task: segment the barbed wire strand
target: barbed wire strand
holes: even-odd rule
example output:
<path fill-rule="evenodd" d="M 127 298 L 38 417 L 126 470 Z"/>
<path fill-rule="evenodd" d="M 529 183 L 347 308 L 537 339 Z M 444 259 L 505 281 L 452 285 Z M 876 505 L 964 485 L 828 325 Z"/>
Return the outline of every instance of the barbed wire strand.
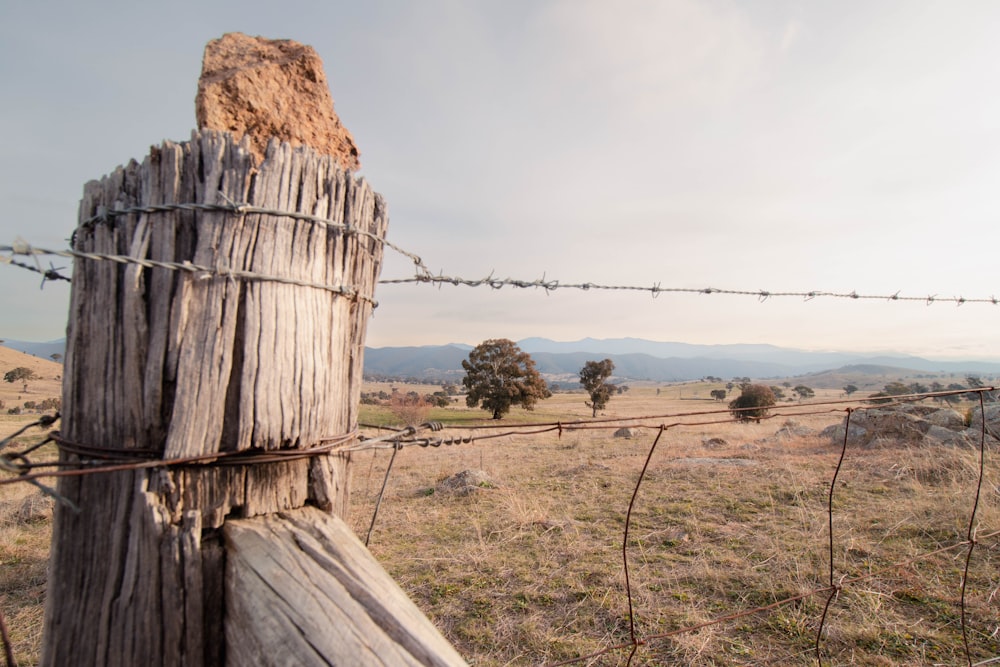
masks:
<path fill-rule="evenodd" d="M 112 218 L 122 216 L 183 211 L 224 212 L 244 216 L 250 214 L 289 218 L 294 220 L 308 222 L 349 235 L 358 235 L 375 241 L 409 259 L 413 262 L 419 274 L 426 274 L 430 273 L 419 256 L 406 250 L 399 246 L 390 242 L 383 236 L 370 232 L 348 223 L 344 223 L 311 214 L 252 206 L 247 203 L 234 202 L 222 192 L 218 193 L 226 200 L 227 204 L 183 203 L 138 206 L 121 209 L 100 209 L 98 214 L 84 220 L 80 226 L 92 225 L 101 222 L 109 222 Z"/>
<path fill-rule="evenodd" d="M 959 306 L 968 303 L 978 303 L 1000 305 L 1000 299 L 993 297 L 968 298 L 963 296 L 951 297 L 940 297 L 936 294 L 924 296 L 901 296 L 901 290 L 891 294 L 863 294 L 856 291 L 842 292 L 815 290 L 793 290 L 781 291 L 714 288 L 662 287 L 659 282 L 651 286 L 601 284 L 592 282 L 574 283 L 562 283 L 557 280 L 538 279 L 530 280 L 510 278 L 496 278 L 491 274 L 481 279 L 470 279 L 439 274 L 435 275 L 416 275 L 411 277 L 379 280 L 379 284 L 393 285 L 422 283 L 474 287 L 486 286 L 496 290 L 505 287 L 542 289 L 549 293 L 560 289 L 649 292 L 654 298 L 662 294 L 674 293 L 710 295 L 715 294 L 756 297 L 761 302 L 774 297 L 798 297 L 807 301 L 818 298 L 834 298 L 854 300 L 897 301 L 924 302 L 927 306 L 939 302 L 952 302 Z"/>
<path fill-rule="evenodd" d="M 116 254 L 97 253 L 72 250 L 57 251 L 27 246 L 21 254 L 50 255 L 99 261 L 108 261 L 125 265 L 131 264 L 149 268 L 157 268 L 187 273 L 202 279 L 216 277 L 264 282 L 270 282 L 322 290 L 341 296 L 366 301 L 377 307 L 377 303 L 372 297 L 362 294 L 354 286 L 321 283 L 289 277 L 229 268 L 222 262 L 214 267 L 195 264 L 189 261 L 179 262 L 162 261 Z M 53 270 L 41 271 L 49 279 L 53 279 Z M 11 249 L 11 246 L 0 246 L 0 252 Z M 58 276 L 68 281 L 71 279 Z M 17 266 L 25 266 L 19 262 Z"/>
<path fill-rule="evenodd" d="M 585 291 L 619 291 L 648 292 L 655 298 L 662 294 L 684 294 L 750 296 L 762 302 L 772 298 L 796 297 L 808 301 L 819 298 L 892 302 L 921 302 L 928 306 L 939 303 L 1000 305 L 1000 297 L 943 297 L 933 294 L 922 296 L 903 296 L 900 290 L 891 294 L 874 294 L 817 290 L 775 290 L 704 287 L 700 288 L 680 287 L 664 287 L 658 282 L 651 286 L 602 284 L 593 282 L 567 283 L 544 278 L 530 280 L 511 278 L 496 278 L 491 274 L 483 278 L 471 279 L 431 273 L 419 256 L 385 240 L 380 236 L 340 223 L 325 221 L 332 226 L 375 239 L 394 251 L 414 262 L 415 272 L 412 277 L 378 280 L 379 285 L 428 284 L 476 287 L 486 286 L 495 289 L 510 287 L 521 289 L 541 289 L 548 293 L 561 289 Z M 324 285 L 292 279 L 218 267 L 194 266 L 189 263 L 157 262 L 143 258 L 68 250 L 56 250 L 34 247 L 21 240 L 11 245 L 0 245 L 0 253 L 5 252 L 15 255 L 44 255 L 138 264 L 147 268 L 162 268 L 251 280 L 273 281 L 343 293 L 348 296 L 354 296 L 354 287 Z M 46 280 L 72 280 L 54 268 L 45 269 L 0 256 L 0 262 L 37 272 L 43 275 L 43 285 Z M 168 205 L 167 210 L 190 208 L 199 209 L 203 208 L 232 211 L 232 206 Z M 267 215 L 278 215 L 300 219 L 310 219 L 316 216 L 261 209 Z M 138 211 L 156 212 L 162 207 L 144 207 L 114 212 L 122 214 Z"/>

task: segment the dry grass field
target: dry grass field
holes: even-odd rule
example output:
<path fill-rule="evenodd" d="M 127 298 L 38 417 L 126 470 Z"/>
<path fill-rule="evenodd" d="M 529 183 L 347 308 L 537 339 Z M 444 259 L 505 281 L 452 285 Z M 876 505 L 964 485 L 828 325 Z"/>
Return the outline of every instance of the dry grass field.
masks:
<path fill-rule="evenodd" d="M 724 408 L 708 398 L 708 384 L 678 387 L 637 386 L 612 400 L 603 418 L 651 416 L 633 439 L 615 438 L 608 428 L 507 436 L 451 446 L 405 448 L 398 452 L 371 538 L 371 551 L 470 662 L 478 666 L 552 664 L 629 643 L 630 629 L 621 546 L 629 502 L 660 423 L 711 421 L 725 416 L 661 417 Z M 823 588 L 829 579 L 827 499 L 840 448 L 815 436 L 778 433 L 789 418 L 814 432 L 843 419 L 843 410 L 802 416 L 781 415 L 761 423 L 672 426 L 663 433 L 634 503 L 626 547 L 637 636 L 642 640 Z M 978 474 L 978 451 L 960 448 L 887 446 L 848 450 L 834 493 L 834 577 L 849 580 L 831 604 L 820 646 L 824 665 L 965 665 L 959 599 L 966 547 L 910 560 L 965 540 Z M 819 593 L 768 611 L 646 642 L 635 654 L 632 665 L 816 665 L 816 634 L 827 596 Z M 0 486 L 0 600 L 20 666 L 37 663 L 50 519 L 30 486 Z M 972 555 L 964 613 L 973 663 L 1000 656 L 1000 537 L 980 541 Z M 590 421 L 583 394 L 557 394 L 530 413 L 516 408 L 499 425 L 461 403 L 431 411 L 426 417 L 455 425 L 483 425 L 510 432 L 527 423 Z M 352 526 L 364 540 L 391 453 L 381 449 L 354 454 Z M 1000 451 L 987 450 L 986 478 L 977 514 L 980 535 L 1000 530 Z M 483 471 L 489 479 L 462 494 L 443 483 L 465 470 Z M 620 648 L 577 664 L 625 665 L 630 650 Z M 394 418 L 384 407 L 363 406 L 362 422 L 390 424 Z M 31 418 L 1 416 L 0 437 Z M 399 385 L 399 390 L 428 393 L 439 388 Z M 805 410 L 797 403 L 781 403 L 782 414 Z M 840 397 L 833 391 L 818 391 L 815 401 Z"/>
<path fill-rule="evenodd" d="M 626 511 L 657 429 L 643 428 L 639 437 L 626 440 L 600 429 L 506 438 L 440 448 L 405 448 L 398 454 L 371 540 L 370 549 L 467 658 L 477 665 L 549 664 L 630 642 L 622 553 Z M 627 549 L 637 637 L 663 634 L 822 588 L 829 582 L 828 495 L 840 448 L 813 436 L 775 437 L 789 416 L 759 423 L 672 427 L 662 435 L 633 508 Z M 847 452 L 834 495 L 834 579 L 873 576 L 845 586 L 831 605 L 820 647 L 826 665 L 965 665 L 959 598 L 966 548 L 937 554 L 907 565 L 891 566 L 965 539 L 978 473 L 977 452 L 965 449 L 893 446 Z M 762 613 L 648 642 L 636 652 L 632 665 L 815 665 L 816 635 L 827 594 L 820 594 Z M 966 600 L 967 629 L 974 662 L 1000 655 L 1000 539 L 992 537 L 974 549 Z M 638 387 L 610 402 L 608 417 L 673 414 L 718 409 L 704 385 L 664 388 Z M 391 451 L 365 452 L 355 458 L 353 526 L 364 538 Z M 582 394 L 558 394 L 530 414 L 516 409 L 504 422 L 585 419 L 589 416 Z M 1000 529 L 1000 466 L 992 449 L 976 525 L 982 535 Z M 442 482 L 463 470 L 483 470 L 492 481 L 465 495 L 448 492 Z M 792 418 L 815 432 L 844 418 L 842 412 Z M 429 415 L 463 424 L 487 414 L 462 407 Z M 630 650 L 617 650 L 578 664 L 625 665 Z M 819 392 L 814 401 L 839 398 L 838 392 Z M 369 414 L 369 421 L 392 421 L 388 414 Z M 802 411 L 798 403 L 785 403 L 782 412 Z"/>

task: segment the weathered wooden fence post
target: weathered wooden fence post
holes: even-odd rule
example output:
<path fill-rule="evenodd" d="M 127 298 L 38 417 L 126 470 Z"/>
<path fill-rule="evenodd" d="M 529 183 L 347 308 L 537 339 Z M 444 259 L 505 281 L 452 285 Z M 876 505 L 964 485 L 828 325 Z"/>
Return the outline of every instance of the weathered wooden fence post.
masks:
<path fill-rule="evenodd" d="M 95 256 L 75 263 L 65 362 L 62 438 L 65 458 L 131 460 L 148 467 L 63 478 L 57 490 L 81 508 L 79 514 L 61 505 L 55 514 L 42 662 L 46 665 L 463 664 L 461 660 L 335 516 L 347 512 L 348 454 L 310 455 L 309 448 L 348 440 L 357 422 L 365 330 L 382 257 L 387 218 L 384 202 L 367 184 L 338 169 L 331 157 L 272 141 L 261 164 L 228 134 L 201 130 L 187 143 L 163 143 L 140 164 L 135 162 L 86 187 L 72 247 Z M 157 461 L 180 459 L 192 462 L 162 468 Z M 117 262 L 98 255 L 131 258 Z"/>

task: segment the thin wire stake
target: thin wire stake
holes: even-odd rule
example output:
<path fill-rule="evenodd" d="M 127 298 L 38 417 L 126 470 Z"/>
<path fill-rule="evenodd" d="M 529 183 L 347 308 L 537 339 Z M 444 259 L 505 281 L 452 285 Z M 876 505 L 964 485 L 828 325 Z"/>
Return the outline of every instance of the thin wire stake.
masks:
<path fill-rule="evenodd" d="M 979 391 L 979 398 L 981 417 L 981 437 L 979 455 L 979 470 L 975 497 L 967 532 L 968 551 L 967 551 L 961 585 L 960 603 L 961 607 L 961 624 L 964 647 L 968 665 L 972 667 L 972 657 L 969 643 L 967 623 L 966 592 L 972 553 L 976 544 L 975 533 L 975 520 L 981 493 L 984 476 L 986 424 L 986 418 L 983 391 Z"/>
<path fill-rule="evenodd" d="M 631 516 L 638 493 L 649 464 L 662 434 L 667 428 L 661 424 L 659 431 L 648 453 L 647 457 L 635 486 L 627 511 L 622 546 L 622 550 L 628 607 L 630 637 L 632 644 L 632 650 L 626 664 L 630 665 L 639 645 L 635 632 L 634 612 L 629 572 L 627 549 Z"/>
<path fill-rule="evenodd" d="M 840 586 L 834 583 L 834 548 L 833 525 L 833 500 L 836 482 L 839 475 L 846 452 L 850 430 L 850 422 L 853 409 L 847 407 L 847 415 L 845 419 L 845 430 L 841 452 L 830 486 L 828 497 L 828 520 L 829 580 L 830 594 L 827 599 L 818 628 L 815 643 L 815 648 L 817 664 L 822 667 L 821 640 L 829 607 L 840 591 Z"/>
<path fill-rule="evenodd" d="M 375 524 L 384 493 L 386 489 L 395 458 L 402 447 L 400 443 L 396 442 L 385 474 L 383 483 L 378 495 L 370 524 L 365 541 L 365 546 L 368 546 Z"/>
<path fill-rule="evenodd" d="M 16 667 L 16 664 L 13 652 L 13 648 L 9 637 L 7 628 L 2 611 L 0 608 L 0 637 L 2 640 L 7 667 Z"/>

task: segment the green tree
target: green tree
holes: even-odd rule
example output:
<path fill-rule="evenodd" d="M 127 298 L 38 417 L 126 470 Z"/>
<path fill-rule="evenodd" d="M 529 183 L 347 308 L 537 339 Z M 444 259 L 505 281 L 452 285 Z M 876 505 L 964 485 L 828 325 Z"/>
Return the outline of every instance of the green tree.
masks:
<path fill-rule="evenodd" d="M 591 401 L 586 403 L 592 410 L 592 417 L 597 417 L 597 411 L 605 408 L 610 399 L 615 387 L 607 382 L 614 369 L 614 362 L 608 358 L 601 361 L 587 361 L 579 373 L 581 384 L 590 396 Z"/>
<path fill-rule="evenodd" d="M 888 383 L 884 386 L 882 391 L 870 395 L 869 398 L 873 399 L 870 403 L 886 403 L 891 402 L 893 396 L 905 395 L 911 393 L 911 388 L 907 385 L 897 381 Z"/>
<path fill-rule="evenodd" d="M 855 385 L 851 384 L 847 384 L 842 388 L 846 396 L 850 396 L 854 393 L 860 389 Z"/>
<path fill-rule="evenodd" d="M 710 391 L 710 395 L 714 400 L 721 401 L 726 398 L 727 392 L 725 389 L 715 389 Z"/>
<path fill-rule="evenodd" d="M 30 369 L 26 367 L 18 367 L 4 373 L 4 381 L 11 383 L 19 381 L 22 381 L 24 385 L 24 391 L 27 391 L 28 382 L 37 378 L 34 372 Z"/>
<path fill-rule="evenodd" d="M 737 398 L 729 403 L 729 409 L 735 418 L 743 422 L 753 421 L 758 422 L 770 413 L 770 409 L 777 401 L 771 388 L 762 384 L 746 384 Z"/>
<path fill-rule="evenodd" d="M 793 388 L 794 392 L 799 395 L 801 401 L 802 400 L 814 397 L 815 393 L 812 389 L 807 386 L 803 385 L 798 385 Z"/>
<path fill-rule="evenodd" d="M 468 391 L 466 402 L 469 407 L 481 406 L 483 410 L 491 411 L 494 419 L 501 419 L 513 405 L 520 405 L 527 410 L 532 410 L 539 399 L 547 398 L 551 395 L 529 354 L 525 353 L 514 343 L 507 339 L 492 339 L 484 342 L 471 351 L 467 360 L 463 360 L 462 365 L 466 373 L 462 383 Z"/>
<path fill-rule="evenodd" d="M 978 376 L 967 376 L 966 380 L 970 389 L 980 389 L 987 386 Z M 997 392 L 993 391 L 982 392 L 984 401 L 996 401 Z M 979 392 L 971 392 L 965 396 L 970 400 L 979 401 Z"/>
<path fill-rule="evenodd" d="M 760 419 L 768 416 L 770 407 L 774 406 L 777 399 L 769 386 L 757 384 L 747 384 L 742 388 L 741 395 L 729 404 L 730 411 L 737 420 L 745 422 L 754 421 L 759 423 Z"/>

